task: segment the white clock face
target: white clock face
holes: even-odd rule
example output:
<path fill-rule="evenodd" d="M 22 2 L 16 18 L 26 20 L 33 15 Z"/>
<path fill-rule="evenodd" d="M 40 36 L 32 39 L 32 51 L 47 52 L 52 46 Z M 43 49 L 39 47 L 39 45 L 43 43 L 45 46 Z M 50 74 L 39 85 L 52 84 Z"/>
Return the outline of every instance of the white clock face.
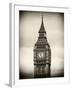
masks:
<path fill-rule="evenodd" d="M 44 52 L 39 52 L 38 54 L 38 58 L 41 58 L 39 59 L 44 58 L 45 55 Z"/>

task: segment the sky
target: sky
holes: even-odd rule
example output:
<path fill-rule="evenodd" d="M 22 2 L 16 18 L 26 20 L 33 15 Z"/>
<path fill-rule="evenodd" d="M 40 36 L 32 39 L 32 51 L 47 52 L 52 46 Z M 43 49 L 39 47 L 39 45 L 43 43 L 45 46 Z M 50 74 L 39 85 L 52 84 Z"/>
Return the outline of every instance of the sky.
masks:
<path fill-rule="evenodd" d="M 21 71 L 27 74 L 30 74 L 30 72 L 33 76 L 34 71 L 33 52 L 34 46 L 38 38 L 38 34 L 39 36 L 38 32 L 40 28 L 42 19 L 42 14 L 43 16 L 43 21 L 46 33 L 47 33 L 47 38 L 49 45 L 50 43 L 51 51 L 51 76 L 56 76 L 62 74 L 64 71 L 64 14 L 62 13 L 45 12 L 40 12 L 26 11 L 20 11 L 19 16 L 19 37 L 20 53 L 19 51 L 20 55 L 20 70 L 23 70 Z"/>

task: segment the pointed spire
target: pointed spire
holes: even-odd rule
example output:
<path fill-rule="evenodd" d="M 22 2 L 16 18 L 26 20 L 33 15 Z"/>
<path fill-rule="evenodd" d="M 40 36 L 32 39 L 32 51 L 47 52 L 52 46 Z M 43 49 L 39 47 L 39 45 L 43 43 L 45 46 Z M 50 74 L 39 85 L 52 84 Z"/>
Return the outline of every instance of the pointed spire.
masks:
<path fill-rule="evenodd" d="M 42 21 L 43 24 L 43 13 L 41 13 Z"/>
<path fill-rule="evenodd" d="M 46 33 L 44 26 L 43 19 L 43 15 L 41 15 L 42 17 L 41 27 L 40 28 L 39 33 Z"/>

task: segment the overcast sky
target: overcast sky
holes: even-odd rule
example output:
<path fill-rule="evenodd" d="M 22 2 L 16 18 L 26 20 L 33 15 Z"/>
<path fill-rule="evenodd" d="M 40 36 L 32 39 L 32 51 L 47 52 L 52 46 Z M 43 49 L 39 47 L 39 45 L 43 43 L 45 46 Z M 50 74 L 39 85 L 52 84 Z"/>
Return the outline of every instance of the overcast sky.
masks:
<path fill-rule="evenodd" d="M 32 12 L 28 11 L 30 12 L 20 12 L 20 23 L 19 21 L 20 25 L 20 40 L 19 38 L 20 42 L 20 69 L 26 73 L 28 74 L 30 73 L 34 73 L 33 57 L 33 51 L 34 45 L 36 42 L 38 38 L 38 32 L 40 28 L 42 19 L 42 16 L 41 16 L 43 13 L 43 21 L 44 25 L 47 35 L 47 39 L 50 45 L 51 49 L 51 75 L 54 76 L 52 75 L 57 75 L 61 73 L 63 73 L 64 67 L 64 15 L 61 13 L 50 13 L 46 12 L 48 13 L 42 12 L 44 13 L 36 12 Z"/>

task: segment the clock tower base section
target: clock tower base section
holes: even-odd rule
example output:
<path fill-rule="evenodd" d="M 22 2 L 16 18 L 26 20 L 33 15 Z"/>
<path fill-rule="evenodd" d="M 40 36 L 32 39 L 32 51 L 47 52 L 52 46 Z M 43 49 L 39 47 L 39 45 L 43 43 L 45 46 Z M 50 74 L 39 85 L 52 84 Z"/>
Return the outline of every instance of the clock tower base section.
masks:
<path fill-rule="evenodd" d="M 46 78 L 50 77 L 50 64 L 45 64 L 47 65 L 34 65 L 34 78 Z"/>

